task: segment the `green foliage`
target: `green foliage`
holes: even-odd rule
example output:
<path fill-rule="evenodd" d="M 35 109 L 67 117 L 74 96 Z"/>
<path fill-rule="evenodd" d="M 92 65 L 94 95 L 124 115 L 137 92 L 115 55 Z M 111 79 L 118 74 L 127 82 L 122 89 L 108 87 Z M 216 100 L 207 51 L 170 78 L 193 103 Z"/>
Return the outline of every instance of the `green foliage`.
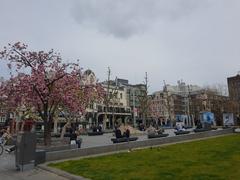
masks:
<path fill-rule="evenodd" d="M 230 135 L 230 136 L 220 137 L 212 139 L 198 141 L 167 146 L 133 151 L 129 153 L 122 153 L 98 157 L 95 157 L 78 160 L 73 160 L 49 165 L 49 166 L 61 169 L 70 173 L 83 176 L 95 180 L 106 180 L 108 179 L 121 180 L 127 179 L 131 180 L 148 179 L 154 180 L 152 179 L 194 179 L 198 180 L 215 179 L 240 179 L 240 135 Z"/>

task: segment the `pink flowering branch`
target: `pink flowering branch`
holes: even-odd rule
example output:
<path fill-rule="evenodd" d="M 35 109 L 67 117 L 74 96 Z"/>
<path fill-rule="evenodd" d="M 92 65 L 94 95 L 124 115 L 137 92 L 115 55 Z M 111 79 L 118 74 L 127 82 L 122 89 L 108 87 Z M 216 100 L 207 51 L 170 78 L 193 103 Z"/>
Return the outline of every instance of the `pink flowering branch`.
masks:
<path fill-rule="evenodd" d="M 37 111 L 44 122 L 45 130 L 45 144 L 49 144 L 50 133 L 51 129 L 50 129 L 56 109 L 61 106 L 71 112 L 75 113 L 84 112 L 90 101 L 100 99 L 102 96 L 101 88 L 97 85 L 84 86 L 81 82 L 81 69 L 77 64 L 71 63 L 66 64 L 62 63 L 62 59 L 59 54 L 51 50 L 48 52 L 38 51 L 40 52 L 29 51 L 27 45 L 18 42 L 12 45 L 10 44 L 1 51 L 0 52 L 0 59 L 9 61 L 8 66 L 9 68 L 16 67 L 17 75 L 12 77 L 0 87 L 0 94 L 5 96 L 9 106 L 17 109 L 17 107 L 26 106 L 31 107 Z M 26 69 L 30 69 L 30 73 L 20 73 L 22 70 L 26 72 Z"/>

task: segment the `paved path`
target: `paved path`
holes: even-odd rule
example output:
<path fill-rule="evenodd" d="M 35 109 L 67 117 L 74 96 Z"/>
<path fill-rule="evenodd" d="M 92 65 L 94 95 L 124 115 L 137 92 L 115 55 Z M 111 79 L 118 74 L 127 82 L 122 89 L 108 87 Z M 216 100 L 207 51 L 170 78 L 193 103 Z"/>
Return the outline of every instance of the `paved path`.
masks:
<path fill-rule="evenodd" d="M 1 155 L 0 158 L 0 179 L 3 180 L 66 180 L 66 178 L 61 177 L 55 174 L 51 173 L 47 171 L 41 170 L 43 169 L 36 168 L 32 170 L 26 170 L 22 172 L 15 169 L 15 158 L 14 154 L 3 153 L 2 157 Z"/>
<path fill-rule="evenodd" d="M 4 152 L 2 156 L 0 156 L 0 179 L 3 180 L 66 180 L 66 178 L 62 177 L 50 172 L 43 170 L 39 168 L 35 168 L 32 170 L 26 170 L 22 172 L 15 169 L 15 157 L 14 153 L 9 154 L 5 152 Z M 82 143 L 82 147 L 93 147 L 112 144 L 111 138 L 114 138 L 113 133 L 108 133 L 101 136 L 82 136 L 83 141 Z M 169 136 L 173 136 L 174 134 L 173 130 L 164 130 L 166 131 L 164 132 L 169 134 Z M 139 135 L 139 140 L 146 140 L 148 136 L 144 135 Z"/>
<path fill-rule="evenodd" d="M 108 133 L 98 136 L 82 136 L 82 143 L 81 147 L 84 148 L 100 146 L 107 145 L 111 145 L 113 144 L 111 140 L 111 138 L 115 138 L 116 137 L 112 134 L 114 133 Z M 165 129 L 165 133 L 169 134 L 169 137 L 174 136 L 175 136 L 174 131 L 174 129 Z M 148 140 L 147 135 L 141 134 L 143 135 L 138 135 L 138 141 Z M 189 129 L 190 131 L 193 129 Z"/>
<path fill-rule="evenodd" d="M 22 172 L 15 169 L 15 158 L 14 153 L 10 154 L 4 152 L 2 156 L 0 156 L 0 179 L 3 180 L 66 180 L 66 178 L 62 177 L 50 172 L 43 170 L 39 168 L 36 168 L 32 170 L 26 170 Z M 99 146 L 108 145 L 112 144 L 111 138 L 114 138 L 113 133 L 108 133 L 101 136 L 82 136 L 83 141 L 82 143 L 82 147 L 94 147 Z M 164 131 L 170 135 L 168 136 L 174 136 L 174 130 L 172 129 L 168 129 Z M 147 135 L 140 135 L 137 137 L 139 137 L 138 141 L 147 140 Z"/>

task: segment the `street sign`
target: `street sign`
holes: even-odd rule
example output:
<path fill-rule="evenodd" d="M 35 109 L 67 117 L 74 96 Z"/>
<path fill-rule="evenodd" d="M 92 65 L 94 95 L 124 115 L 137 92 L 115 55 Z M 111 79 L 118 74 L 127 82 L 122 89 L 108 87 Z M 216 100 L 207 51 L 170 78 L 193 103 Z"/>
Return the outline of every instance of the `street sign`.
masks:
<path fill-rule="evenodd" d="M 136 108 L 132 109 L 134 110 L 134 116 L 137 117 L 138 115 L 138 109 Z"/>

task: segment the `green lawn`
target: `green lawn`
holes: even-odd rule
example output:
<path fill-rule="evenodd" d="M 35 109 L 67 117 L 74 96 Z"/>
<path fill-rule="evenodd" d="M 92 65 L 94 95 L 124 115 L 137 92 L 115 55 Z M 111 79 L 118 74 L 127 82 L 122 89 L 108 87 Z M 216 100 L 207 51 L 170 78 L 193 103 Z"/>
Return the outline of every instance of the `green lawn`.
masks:
<path fill-rule="evenodd" d="M 112 155 L 82 159 L 80 160 L 73 160 L 49 165 L 49 166 L 58 168 L 73 174 L 89 178 L 95 180 L 120 180 L 129 179 L 133 180 L 146 179 L 156 180 L 163 179 L 195 179 L 199 180 L 214 179 L 230 179 L 228 180 L 240 179 L 240 135 L 231 135 L 228 136 L 205 140 L 179 144 L 171 145 L 157 148 L 138 150 L 128 153 L 120 153 Z"/>

